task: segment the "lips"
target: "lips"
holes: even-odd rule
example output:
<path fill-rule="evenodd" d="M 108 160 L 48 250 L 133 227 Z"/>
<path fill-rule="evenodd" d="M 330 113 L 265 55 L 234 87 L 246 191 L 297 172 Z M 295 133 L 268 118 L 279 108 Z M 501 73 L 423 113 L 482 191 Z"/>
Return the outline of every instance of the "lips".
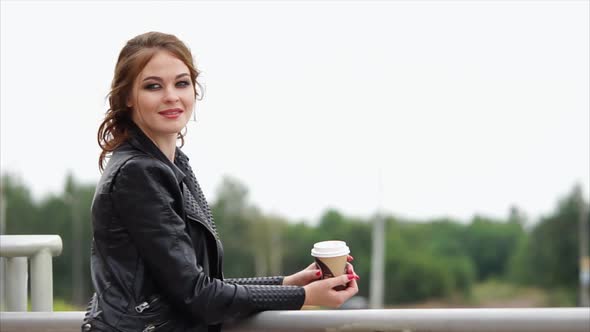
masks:
<path fill-rule="evenodd" d="M 174 119 L 178 117 L 184 112 L 182 109 L 178 108 L 173 108 L 175 109 L 169 109 L 158 112 L 158 114 L 159 114 L 167 118 Z"/>

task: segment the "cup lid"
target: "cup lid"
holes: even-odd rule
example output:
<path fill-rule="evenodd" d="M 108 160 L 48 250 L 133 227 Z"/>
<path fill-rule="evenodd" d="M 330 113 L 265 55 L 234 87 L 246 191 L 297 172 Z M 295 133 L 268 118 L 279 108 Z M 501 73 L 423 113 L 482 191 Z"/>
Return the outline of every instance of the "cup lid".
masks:
<path fill-rule="evenodd" d="M 333 241 L 324 241 L 315 243 L 313 248 L 311 250 L 311 255 L 314 257 L 334 257 L 346 255 L 350 254 L 350 250 L 344 241 L 331 240 Z"/>

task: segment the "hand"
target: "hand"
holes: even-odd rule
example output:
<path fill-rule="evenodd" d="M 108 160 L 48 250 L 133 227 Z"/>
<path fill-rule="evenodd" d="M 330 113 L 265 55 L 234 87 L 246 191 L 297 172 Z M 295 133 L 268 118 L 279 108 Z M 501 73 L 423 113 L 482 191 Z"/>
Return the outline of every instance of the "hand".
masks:
<path fill-rule="evenodd" d="M 321 279 L 322 275 L 322 271 L 317 266 L 315 262 L 306 267 L 304 270 L 283 278 L 283 285 L 304 286 L 314 281 Z M 347 263 L 346 273 L 350 274 L 354 274 L 354 270 L 352 269 L 352 265 Z M 354 260 L 353 256 L 348 255 L 347 262 L 350 262 Z"/>
<path fill-rule="evenodd" d="M 320 269 L 318 269 L 316 264 L 313 263 L 303 270 L 289 276 L 284 277 L 283 281 L 283 285 L 305 286 L 306 285 L 321 278 L 322 274 Z"/>
<path fill-rule="evenodd" d="M 305 294 L 305 298 L 304 305 L 309 305 L 324 306 L 336 308 L 340 306 L 358 292 L 358 286 L 356 282 L 359 278 L 356 274 L 347 274 L 314 282 L 304 286 Z M 334 290 L 333 288 L 340 285 L 346 285 L 348 282 L 348 286 L 346 289 L 339 291 Z"/>

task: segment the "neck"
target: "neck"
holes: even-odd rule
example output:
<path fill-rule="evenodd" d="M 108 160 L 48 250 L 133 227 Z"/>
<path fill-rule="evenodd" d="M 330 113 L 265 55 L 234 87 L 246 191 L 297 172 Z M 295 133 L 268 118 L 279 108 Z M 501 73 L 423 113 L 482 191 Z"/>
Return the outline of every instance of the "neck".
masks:
<path fill-rule="evenodd" d="M 176 143 L 176 135 L 172 135 L 161 137 L 163 136 L 154 137 L 151 135 L 147 134 L 148 136 L 154 143 L 171 162 L 174 162 L 175 157 Z"/>
<path fill-rule="evenodd" d="M 175 157 L 177 134 L 163 135 L 155 135 L 149 130 L 141 125 L 136 123 L 136 124 L 143 132 L 160 150 L 171 162 L 174 162 Z"/>

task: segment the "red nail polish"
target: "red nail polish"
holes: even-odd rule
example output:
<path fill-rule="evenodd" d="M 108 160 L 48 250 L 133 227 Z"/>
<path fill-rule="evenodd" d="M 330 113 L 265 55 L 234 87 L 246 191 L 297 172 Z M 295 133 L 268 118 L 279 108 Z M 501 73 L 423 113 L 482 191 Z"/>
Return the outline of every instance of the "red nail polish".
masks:
<path fill-rule="evenodd" d="M 316 276 L 321 276 L 321 271 L 317 271 L 316 274 Z"/>
<path fill-rule="evenodd" d="M 346 275 L 348 276 L 348 280 L 356 279 L 355 278 L 355 276 L 351 274 L 348 274 L 350 275 Z"/>
<path fill-rule="evenodd" d="M 354 257 L 353 256 L 349 256 L 348 262 L 349 261 L 353 261 L 354 259 Z"/>

